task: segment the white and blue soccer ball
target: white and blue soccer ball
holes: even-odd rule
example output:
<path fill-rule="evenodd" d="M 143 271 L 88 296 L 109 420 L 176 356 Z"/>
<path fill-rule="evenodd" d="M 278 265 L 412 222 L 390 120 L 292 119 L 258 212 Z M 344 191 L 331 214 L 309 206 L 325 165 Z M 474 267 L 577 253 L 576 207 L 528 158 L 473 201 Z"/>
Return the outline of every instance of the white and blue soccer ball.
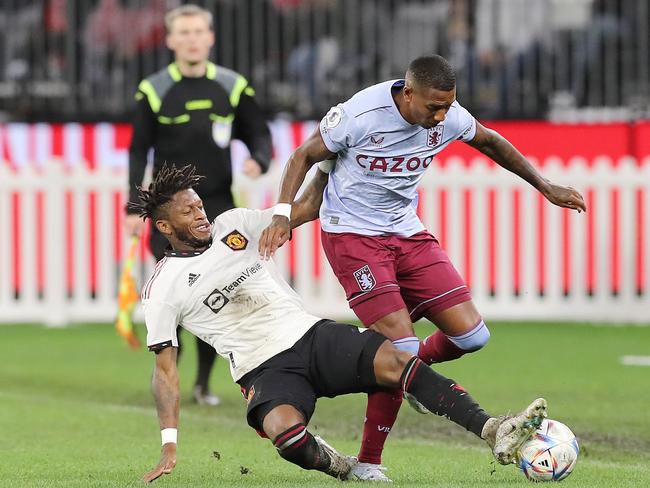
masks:
<path fill-rule="evenodd" d="M 579 454 L 579 446 L 576 438 L 572 431 L 564 424 L 555 420 L 545 419 L 530 439 L 525 442 L 521 447 L 518 454 L 519 466 L 528 479 L 535 482 L 550 481 L 560 481 L 567 477 L 574 470 Z"/>

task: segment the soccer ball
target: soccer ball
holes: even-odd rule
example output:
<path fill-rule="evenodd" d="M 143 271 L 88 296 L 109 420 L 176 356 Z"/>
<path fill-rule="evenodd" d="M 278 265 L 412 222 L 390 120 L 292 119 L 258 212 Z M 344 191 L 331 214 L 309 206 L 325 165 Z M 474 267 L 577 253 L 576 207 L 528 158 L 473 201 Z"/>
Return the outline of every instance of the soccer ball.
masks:
<path fill-rule="evenodd" d="M 530 439 L 525 442 L 521 447 L 518 454 L 519 466 L 528 479 L 535 482 L 546 481 L 559 481 L 569 476 L 576 464 L 579 452 L 579 446 L 576 438 L 572 431 L 565 425 L 555 420 L 545 419 Z"/>

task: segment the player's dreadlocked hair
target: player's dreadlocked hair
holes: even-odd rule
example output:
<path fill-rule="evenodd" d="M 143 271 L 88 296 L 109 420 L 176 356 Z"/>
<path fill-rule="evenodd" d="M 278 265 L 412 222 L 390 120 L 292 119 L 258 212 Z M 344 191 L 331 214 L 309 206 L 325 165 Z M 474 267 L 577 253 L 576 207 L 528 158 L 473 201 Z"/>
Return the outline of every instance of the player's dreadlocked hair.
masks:
<path fill-rule="evenodd" d="M 166 162 L 159 171 L 147 190 L 140 187 L 138 188 L 139 196 L 139 202 L 129 202 L 129 208 L 138 212 L 143 219 L 151 218 L 154 222 L 163 216 L 163 208 L 173 197 L 177 192 L 190 189 L 197 185 L 205 177 L 196 174 L 196 168 L 192 165 L 188 165 L 178 168 L 173 164 L 169 165 Z"/>
<path fill-rule="evenodd" d="M 409 65 L 407 73 L 416 84 L 422 87 L 432 88 L 443 91 L 452 91 L 456 85 L 456 78 L 454 70 L 447 60 L 441 56 L 437 55 L 419 57 L 413 60 Z"/>

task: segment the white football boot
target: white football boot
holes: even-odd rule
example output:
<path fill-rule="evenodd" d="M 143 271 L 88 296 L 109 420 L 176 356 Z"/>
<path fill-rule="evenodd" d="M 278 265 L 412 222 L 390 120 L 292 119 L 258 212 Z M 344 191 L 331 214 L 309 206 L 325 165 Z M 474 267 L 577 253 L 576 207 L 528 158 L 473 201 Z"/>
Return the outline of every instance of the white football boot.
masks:
<path fill-rule="evenodd" d="M 350 458 L 341 454 L 324 440 L 319 436 L 314 436 L 315 440 L 323 450 L 329 457 L 330 461 L 330 467 L 324 472 L 327 474 L 341 480 L 348 480 L 353 463 Z"/>
<path fill-rule="evenodd" d="M 527 408 L 520 413 L 514 416 L 507 416 L 489 419 L 483 429 L 482 436 L 491 448 L 494 456 L 499 463 L 504 465 L 511 464 L 516 462 L 517 453 L 522 444 L 529 439 L 542 422 L 547 416 L 547 404 L 546 400 L 542 398 L 538 398 L 531 403 Z"/>
<path fill-rule="evenodd" d="M 392 483 L 393 480 L 388 477 L 384 472 L 388 469 L 382 465 L 358 462 L 358 458 L 351 456 L 347 458 L 352 463 L 352 468 L 347 479 L 355 481 L 368 481 Z"/>
<path fill-rule="evenodd" d="M 412 409 L 421 414 L 428 414 L 431 412 L 427 408 L 418 401 L 412 394 L 403 391 L 403 397 L 408 403 Z"/>
<path fill-rule="evenodd" d="M 195 385 L 193 392 L 193 397 L 194 401 L 200 405 L 216 407 L 221 403 L 220 398 L 209 390 L 205 391 L 200 385 Z"/>

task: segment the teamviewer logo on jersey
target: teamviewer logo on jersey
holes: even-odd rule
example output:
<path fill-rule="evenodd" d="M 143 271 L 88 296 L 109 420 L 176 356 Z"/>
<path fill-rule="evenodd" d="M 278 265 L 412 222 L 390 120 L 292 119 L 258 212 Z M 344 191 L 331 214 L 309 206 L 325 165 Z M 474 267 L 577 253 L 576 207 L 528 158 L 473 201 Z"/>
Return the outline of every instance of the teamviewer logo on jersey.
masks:
<path fill-rule="evenodd" d="M 202 302 L 215 314 L 219 312 L 229 301 L 229 300 L 222 292 L 216 289 L 210 293 L 210 295 Z"/>
<path fill-rule="evenodd" d="M 376 282 L 375 278 L 370 269 L 368 265 L 364 265 L 363 267 L 359 269 L 354 272 L 354 276 L 361 290 L 365 292 L 372 290 L 375 286 Z"/>
<path fill-rule="evenodd" d="M 435 147 L 441 143 L 444 129 L 444 126 L 440 124 L 436 126 L 428 129 L 427 142 L 427 147 Z"/>

